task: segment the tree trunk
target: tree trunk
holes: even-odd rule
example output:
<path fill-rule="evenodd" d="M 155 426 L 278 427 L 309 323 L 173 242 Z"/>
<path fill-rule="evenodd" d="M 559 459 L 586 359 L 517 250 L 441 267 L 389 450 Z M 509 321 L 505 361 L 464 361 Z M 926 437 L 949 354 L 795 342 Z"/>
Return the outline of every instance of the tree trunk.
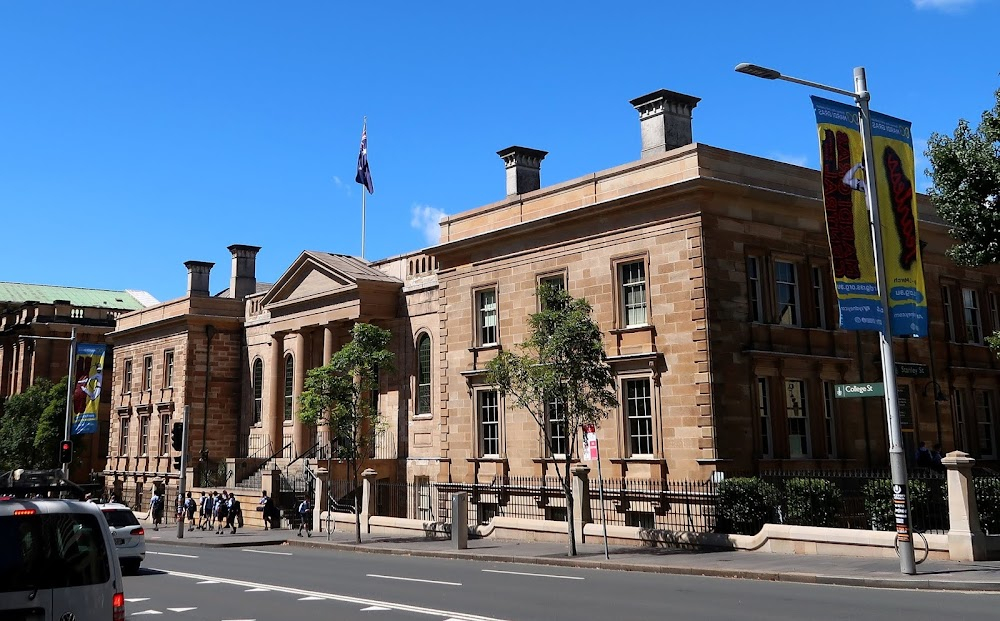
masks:
<path fill-rule="evenodd" d="M 572 481 L 570 477 L 570 463 L 568 458 L 565 467 L 565 472 L 562 481 L 566 501 L 567 511 L 568 552 L 568 557 L 573 557 L 577 556 L 577 551 L 575 538 L 574 511 L 574 506 L 572 488 Z"/>
<path fill-rule="evenodd" d="M 354 502 L 355 524 L 356 543 L 359 544 L 362 542 L 361 537 L 360 506 L 357 482 L 358 482 L 357 469 L 352 465 L 352 485 L 354 492 Z"/>

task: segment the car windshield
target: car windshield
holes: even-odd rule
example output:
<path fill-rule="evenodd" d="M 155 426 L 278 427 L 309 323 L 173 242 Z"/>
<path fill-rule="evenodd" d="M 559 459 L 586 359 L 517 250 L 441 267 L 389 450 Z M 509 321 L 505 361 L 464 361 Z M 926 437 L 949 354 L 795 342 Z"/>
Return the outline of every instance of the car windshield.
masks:
<path fill-rule="evenodd" d="M 104 516 L 109 525 L 113 528 L 122 528 L 132 526 L 138 526 L 139 522 L 132 512 L 128 510 L 103 510 Z"/>
<path fill-rule="evenodd" d="M 103 530 L 96 515 L 65 513 L 61 514 L 37 514 L 14 516 L 0 516 L 0 592 L 22 591 L 38 588 L 62 588 L 107 583 L 110 579 L 110 571 Z"/>

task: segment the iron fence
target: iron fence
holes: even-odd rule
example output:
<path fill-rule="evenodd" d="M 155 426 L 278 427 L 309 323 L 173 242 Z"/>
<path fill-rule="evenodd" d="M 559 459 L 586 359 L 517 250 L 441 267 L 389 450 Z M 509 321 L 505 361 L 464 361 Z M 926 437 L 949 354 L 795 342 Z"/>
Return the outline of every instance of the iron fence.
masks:
<path fill-rule="evenodd" d="M 623 479 L 605 480 L 603 493 L 604 501 L 602 513 L 601 493 L 594 481 L 590 490 L 591 521 L 599 524 L 605 519 L 608 524 L 654 529 L 682 531 L 703 533 L 716 531 L 716 484 L 711 481 L 690 481 Z"/>

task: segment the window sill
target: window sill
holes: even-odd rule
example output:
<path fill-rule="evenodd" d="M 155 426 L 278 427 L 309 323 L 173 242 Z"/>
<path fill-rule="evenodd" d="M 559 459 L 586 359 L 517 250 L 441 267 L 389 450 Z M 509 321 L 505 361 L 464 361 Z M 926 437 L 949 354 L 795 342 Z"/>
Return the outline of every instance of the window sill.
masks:
<path fill-rule="evenodd" d="M 507 462 L 507 458 L 499 456 L 488 456 L 486 457 L 481 457 L 467 458 L 466 461 L 473 463 L 503 463 Z"/>
<path fill-rule="evenodd" d="M 607 332 L 614 335 L 632 333 L 647 331 L 652 331 L 654 328 L 653 324 L 646 324 L 612 329 Z"/>
<path fill-rule="evenodd" d="M 565 463 L 565 458 L 557 456 L 555 457 L 540 457 L 532 458 L 532 463 L 546 463 L 561 464 Z M 571 464 L 582 463 L 580 458 L 571 458 Z"/>
<path fill-rule="evenodd" d="M 435 417 L 434 416 L 433 414 L 417 414 L 412 417 L 412 420 L 416 421 L 425 420 L 431 420 Z"/>
<path fill-rule="evenodd" d="M 666 464 L 666 459 L 653 456 L 633 456 L 635 457 L 617 458 L 612 458 L 609 460 L 613 463 L 628 463 L 651 464 Z"/>
<path fill-rule="evenodd" d="M 476 353 L 484 351 L 497 350 L 502 350 L 500 343 L 492 343 L 494 344 L 489 344 L 474 346 L 471 347 L 467 350 L 473 353 Z"/>

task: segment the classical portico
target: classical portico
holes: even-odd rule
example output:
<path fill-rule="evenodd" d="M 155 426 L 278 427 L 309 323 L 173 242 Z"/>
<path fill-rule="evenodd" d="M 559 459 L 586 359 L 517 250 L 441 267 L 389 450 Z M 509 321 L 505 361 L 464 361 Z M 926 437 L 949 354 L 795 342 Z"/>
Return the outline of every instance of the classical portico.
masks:
<path fill-rule="evenodd" d="M 264 361 L 262 421 L 250 429 L 251 447 L 270 446 L 273 453 L 287 446 L 283 457 L 294 458 L 308 451 L 321 439 L 326 440 L 325 431 L 302 424 L 298 417 L 299 403 L 308 370 L 326 364 L 334 353 L 349 339 L 349 332 L 356 322 L 374 323 L 388 327 L 396 317 L 402 282 L 354 257 L 305 250 L 266 293 L 248 299 L 247 331 L 248 361 L 252 369 L 256 360 Z"/>

